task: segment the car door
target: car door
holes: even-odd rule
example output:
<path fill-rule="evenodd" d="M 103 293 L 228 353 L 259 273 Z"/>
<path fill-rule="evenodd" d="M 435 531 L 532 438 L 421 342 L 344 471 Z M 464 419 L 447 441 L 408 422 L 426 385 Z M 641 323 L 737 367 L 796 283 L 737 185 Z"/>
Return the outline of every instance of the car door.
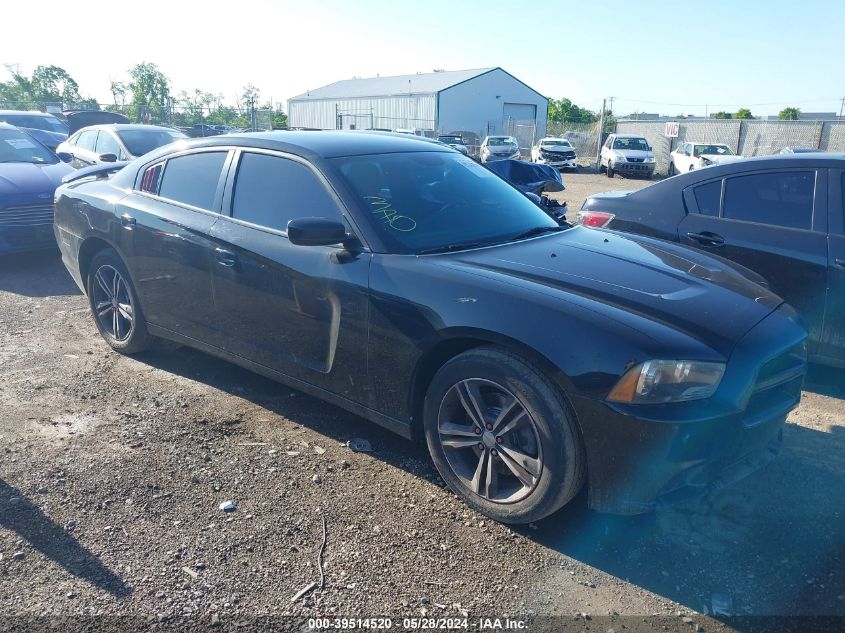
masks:
<path fill-rule="evenodd" d="M 845 367 L 845 170 L 835 169 L 830 172 L 829 221 L 829 272 L 827 301 L 822 342 L 819 353 L 826 360 Z"/>
<path fill-rule="evenodd" d="M 600 163 L 602 166 L 606 166 L 608 162 L 608 156 L 613 142 L 615 138 L 615 135 L 609 135 L 601 149 L 600 156 Z"/>
<path fill-rule="evenodd" d="M 122 149 L 117 139 L 111 131 L 107 130 L 100 130 L 96 143 L 94 151 L 98 162 L 102 161 L 101 157 L 106 154 L 110 154 L 114 155 L 116 160 L 122 160 Z"/>
<path fill-rule="evenodd" d="M 72 151 L 73 158 L 71 165 L 77 169 L 90 166 L 96 163 L 96 158 L 95 149 L 99 132 L 98 130 L 83 130 L 76 139 Z"/>
<path fill-rule="evenodd" d="M 212 345 L 219 343 L 211 276 L 213 246 L 210 237 L 211 228 L 218 218 L 225 172 L 231 157 L 228 149 L 212 148 L 175 155 L 150 165 L 140 175 L 132 193 L 117 204 L 117 212 L 121 225 L 121 240 L 146 318 L 151 324 Z"/>
<path fill-rule="evenodd" d="M 286 375 L 323 388 L 358 402 L 365 402 L 367 382 L 367 336 L 369 252 L 350 252 L 339 246 L 306 246 L 290 244 L 286 232 L 288 221 L 301 217 L 323 217 L 344 221 L 341 203 L 314 166 L 295 156 L 257 150 L 243 150 L 230 171 L 224 208 L 228 211 L 211 231 L 215 241 L 214 290 L 225 350 Z"/>
<path fill-rule="evenodd" d="M 763 276 L 773 290 L 799 311 L 810 331 L 810 345 L 817 347 L 821 341 L 827 280 L 828 255 L 827 234 L 827 169 L 795 168 L 759 170 L 703 182 L 684 189 L 684 199 L 689 212 L 678 226 L 679 241 L 737 262 Z"/>

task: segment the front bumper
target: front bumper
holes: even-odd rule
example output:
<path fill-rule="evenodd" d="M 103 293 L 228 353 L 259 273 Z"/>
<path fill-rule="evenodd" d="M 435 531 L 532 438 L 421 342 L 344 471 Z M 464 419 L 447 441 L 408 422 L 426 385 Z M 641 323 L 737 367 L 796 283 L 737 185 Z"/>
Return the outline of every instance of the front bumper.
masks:
<path fill-rule="evenodd" d="M 616 162 L 611 162 L 611 168 L 618 173 L 625 173 L 639 175 L 649 175 L 654 174 L 656 163 Z"/>
<path fill-rule="evenodd" d="M 510 159 L 511 160 L 518 160 L 521 158 L 521 154 L 505 155 L 501 155 L 491 154 L 480 159 L 484 163 Z"/>
<path fill-rule="evenodd" d="M 56 241 L 54 237 L 52 224 L 48 225 L 22 226 L 6 226 L 0 227 L 0 254 L 52 249 L 56 247 Z"/>
<path fill-rule="evenodd" d="M 776 456 L 782 443 L 782 431 L 788 414 L 799 403 L 806 366 L 806 333 L 791 315 L 791 308 L 781 308 L 759 323 L 736 346 L 717 394 L 710 399 L 685 403 L 654 405 L 618 405 L 583 397 L 574 401 L 587 453 L 589 480 L 588 503 L 593 510 L 621 514 L 637 514 L 651 511 L 684 498 L 706 493 L 733 483 L 762 467 Z"/>
<path fill-rule="evenodd" d="M 538 164 L 542 164 L 557 168 L 577 168 L 577 163 L 576 158 L 562 159 L 547 159 L 542 157 L 534 161 Z"/>

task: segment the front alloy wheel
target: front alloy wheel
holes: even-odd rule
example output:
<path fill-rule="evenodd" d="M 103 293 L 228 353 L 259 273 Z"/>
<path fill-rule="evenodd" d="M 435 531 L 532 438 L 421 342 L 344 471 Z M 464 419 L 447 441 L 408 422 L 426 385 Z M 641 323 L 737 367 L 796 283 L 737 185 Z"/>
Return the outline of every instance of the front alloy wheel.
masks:
<path fill-rule="evenodd" d="M 442 400 L 438 417 L 439 440 L 450 468 L 467 488 L 486 500 L 498 503 L 511 503 L 526 498 L 535 488 L 543 470 L 542 450 L 535 424 L 531 416 L 515 396 L 504 387 L 492 381 L 477 378 L 459 381 L 446 394 Z"/>
<path fill-rule="evenodd" d="M 461 353 L 444 364 L 435 375 L 428 388 L 423 406 L 423 428 L 431 457 L 443 480 L 468 506 L 497 521 L 514 524 L 531 522 L 549 515 L 571 500 L 581 487 L 585 477 L 584 450 L 571 408 L 559 387 L 534 365 L 505 349 L 484 346 Z"/>

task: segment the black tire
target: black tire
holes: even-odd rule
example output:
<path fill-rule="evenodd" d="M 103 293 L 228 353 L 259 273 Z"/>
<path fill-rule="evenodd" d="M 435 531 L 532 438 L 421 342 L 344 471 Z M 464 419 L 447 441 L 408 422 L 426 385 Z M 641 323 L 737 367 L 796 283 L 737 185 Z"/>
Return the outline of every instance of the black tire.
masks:
<path fill-rule="evenodd" d="M 121 353 L 129 355 L 145 351 L 151 347 L 155 339 L 148 332 L 142 310 L 135 290 L 125 265 L 117 253 L 112 249 L 104 249 L 96 254 L 92 259 L 86 282 L 86 288 L 90 307 L 98 331 L 111 348 Z"/>
<path fill-rule="evenodd" d="M 484 347 L 468 351 L 447 362 L 435 375 L 426 394 L 423 421 L 426 441 L 435 466 L 447 485 L 471 508 L 496 521 L 511 524 L 531 523 L 550 515 L 576 496 L 585 479 L 585 454 L 572 412 L 561 390 L 536 368 L 515 354 L 498 348 Z M 471 406 L 463 403 L 479 401 L 485 428 L 480 431 L 470 413 Z M 444 442 L 464 443 L 464 446 L 444 446 Z M 475 481 L 479 482 L 475 487 L 485 486 L 484 491 L 472 489 Z"/>
<path fill-rule="evenodd" d="M 612 178 L 614 177 L 615 173 L 611 166 L 611 162 L 609 159 L 608 162 L 606 170 L 606 174 L 608 178 Z"/>
<path fill-rule="evenodd" d="M 695 169 L 693 165 L 690 165 L 689 169 L 687 170 L 690 172 L 694 171 L 694 169 Z"/>

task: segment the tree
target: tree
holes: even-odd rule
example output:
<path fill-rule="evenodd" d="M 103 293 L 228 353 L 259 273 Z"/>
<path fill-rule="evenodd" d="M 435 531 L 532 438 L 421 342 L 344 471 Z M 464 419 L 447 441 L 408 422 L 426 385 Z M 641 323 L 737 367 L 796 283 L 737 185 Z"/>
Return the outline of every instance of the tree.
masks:
<path fill-rule="evenodd" d="M 547 117 L 548 121 L 564 123 L 568 122 L 579 123 L 591 123 L 599 119 L 596 114 L 589 110 L 578 106 L 574 104 L 568 99 L 564 98 L 559 100 L 549 99 Z"/>
<path fill-rule="evenodd" d="M 720 112 L 713 113 L 712 118 L 717 119 L 731 119 L 732 115 L 728 112 L 720 111 Z"/>
<path fill-rule="evenodd" d="M 127 89 L 131 96 L 132 116 L 138 121 L 148 119 L 158 121 L 162 121 L 168 118 L 166 108 L 171 100 L 169 80 L 158 68 L 155 64 L 143 62 L 133 67 L 129 72 L 131 80 L 127 85 Z"/>
<path fill-rule="evenodd" d="M 781 120 L 800 120 L 800 109 L 795 107 L 787 107 L 779 112 L 778 117 Z"/>
<path fill-rule="evenodd" d="M 46 66 L 37 66 L 30 78 L 22 73 L 17 65 L 5 65 L 12 78 L 5 82 L 0 82 L 0 101 L 26 108 L 33 107 L 39 107 L 48 102 L 56 102 L 61 103 L 66 107 L 78 107 L 83 100 L 80 95 L 78 83 L 62 68 L 54 65 Z M 87 98 L 86 103 L 94 101 Z"/>
<path fill-rule="evenodd" d="M 737 119 L 753 119 L 755 118 L 752 114 L 750 110 L 746 108 L 741 108 L 736 112 L 735 117 Z"/>

